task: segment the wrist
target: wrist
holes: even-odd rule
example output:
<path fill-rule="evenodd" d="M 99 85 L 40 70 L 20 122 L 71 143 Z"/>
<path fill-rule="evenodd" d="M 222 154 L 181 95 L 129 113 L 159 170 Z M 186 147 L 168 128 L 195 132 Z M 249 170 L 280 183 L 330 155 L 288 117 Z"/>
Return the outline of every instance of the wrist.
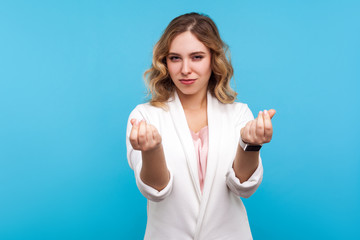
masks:
<path fill-rule="evenodd" d="M 262 146 L 262 144 L 254 144 L 248 143 L 243 141 L 242 137 L 240 136 L 239 140 L 239 144 L 244 151 L 247 152 L 256 152 L 260 151 L 260 150 Z"/>
<path fill-rule="evenodd" d="M 152 147 L 154 148 L 151 148 L 144 150 L 141 151 L 143 155 L 144 154 L 157 154 L 155 153 L 161 152 L 163 151 L 162 144 L 161 142 L 160 144 L 157 144 L 159 145 Z"/>

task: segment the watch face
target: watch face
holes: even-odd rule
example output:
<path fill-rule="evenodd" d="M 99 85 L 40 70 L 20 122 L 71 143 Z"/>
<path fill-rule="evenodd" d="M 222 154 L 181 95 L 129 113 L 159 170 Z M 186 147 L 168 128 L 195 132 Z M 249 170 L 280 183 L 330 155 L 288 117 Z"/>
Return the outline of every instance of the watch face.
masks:
<path fill-rule="evenodd" d="M 247 145 L 245 149 L 245 151 L 259 151 L 260 150 L 262 146 L 260 145 Z"/>

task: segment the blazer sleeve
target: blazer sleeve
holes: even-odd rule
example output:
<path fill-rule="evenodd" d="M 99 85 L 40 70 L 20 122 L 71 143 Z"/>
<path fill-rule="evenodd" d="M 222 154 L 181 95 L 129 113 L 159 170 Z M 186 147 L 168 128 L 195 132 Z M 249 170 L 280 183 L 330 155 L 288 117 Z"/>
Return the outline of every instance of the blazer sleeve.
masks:
<path fill-rule="evenodd" d="M 236 176 L 233 167 L 233 161 L 227 172 L 226 177 L 226 183 L 230 190 L 236 195 L 245 198 L 249 198 L 257 189 L 262 182 L 263 174 L 263 169 L 261 157 L 259 155 L 259 163 L 257 168 L 247 181 L 240 183 L 240 180 Z M 238 103 L 238 105 L 240 108 L 235 111 L 235 128 L 238 133 L 240 138 L 240 130 L 245 126 L 247 122 L 253 120 L 254 117 L 251 111 L 246 104 Z"/>
<path fill-rule="evenodd" d="M 140 177 L 140 173 L 142 166 L 142 156 L 141 151 L 133 149 L 129 139 L 130 134 L 132 127 L 130 120 L 134 118 L 140 121 L 143 119 L 149 123 L 149 119 L 146 118 L 147 115 L 143 113 L 141 107 L 137 106 L 131 113 L 128 120 L 127 126 L 126 137 L 127 157 L 129 165 L 133 169 L 137 186 L 143 196 L 149 200 L 153 201 L 158 202 L 164 199 L 171 193 L 173 184 L 173 173 L 169 170 L 170 175 L 170 179 L 166 187 L 160 191 L 159 191 L 143 182 Z"/>

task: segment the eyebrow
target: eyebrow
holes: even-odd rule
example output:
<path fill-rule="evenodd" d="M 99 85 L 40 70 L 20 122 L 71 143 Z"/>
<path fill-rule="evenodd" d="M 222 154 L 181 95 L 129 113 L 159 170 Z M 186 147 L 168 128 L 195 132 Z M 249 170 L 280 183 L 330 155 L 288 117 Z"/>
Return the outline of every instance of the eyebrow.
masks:
<path fill-rule="evenodd" d="M 188 55 L 204 54 L 207 54 L 205 52 L 199 51 L 195 51 L 197 52 L 193 52 Z M 179 55 L 180 57 L 180 54 L 173 52 L 171 52 L 167 55 Z"/>

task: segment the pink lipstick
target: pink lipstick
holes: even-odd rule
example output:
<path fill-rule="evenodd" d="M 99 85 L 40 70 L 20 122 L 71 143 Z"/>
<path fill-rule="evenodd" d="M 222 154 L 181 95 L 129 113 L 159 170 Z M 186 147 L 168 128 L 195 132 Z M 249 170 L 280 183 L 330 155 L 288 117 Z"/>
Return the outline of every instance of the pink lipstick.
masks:
<path fill-rule="evenodd" d="M 196 79 L 180 79 L 180 81 L 182 84 L 189 85 L 194 83 Z"/>

